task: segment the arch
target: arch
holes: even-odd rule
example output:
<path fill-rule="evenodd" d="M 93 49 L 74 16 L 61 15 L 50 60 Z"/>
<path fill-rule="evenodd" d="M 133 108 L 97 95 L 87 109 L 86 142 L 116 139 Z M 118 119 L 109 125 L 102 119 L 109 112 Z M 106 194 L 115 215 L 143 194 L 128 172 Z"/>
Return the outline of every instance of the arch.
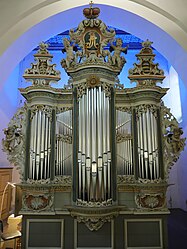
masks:
<path fill-rule="evenodd" d="M 144 40 L 148 38 L 154 42 L 154 47 L 167 58 L 179 74 L 183 81 L 187 83 L 187 76 L 185 70 L 185 63 L 187 59 L 187 52 L 185 51 L 187 42 L 187 38 L 184 31 L 178 23 L 177 19 L 175 19 L 170 15 L 165 17 L 164 15 L 159 8 L 155 6 L 146 6 L 146 1 L 136 4 L 137 0 L 121 3 L 125 1 L 118 1 L 115 8 L 112 0 L 101 1 L 109 5 L 98 5 L 101 9 L 101 13 L 100 18 L 109 25 L 114 26 L 127 31 L 139 37 Z M 78 23 L 83 19 L 82 12 L 83 7 L 71 8 L 75 6 L 71 1 L 62 4 L 61 1 L 51 4 L 47 4 L 37 9 L 30 9 L 27 14 L 24 16 L 6 32 L 1 37 L 1 50 L 2 55 L 0 58 L 0 71 L 4 73 L 1 78 L 0 89 L 5 82 L 9 74 L 18 63 L 22 59 L 42 40 L 45 40 L 54 35 L 68 28 L 77 26 Z M 82 5 L 86 3 L 82 0 L 76 2 L 76 5 Z M 169 24 L 173 26 L 172 30 L 177 31 L 173 33 L 169 29 Z M 150 22 L 154 22 L 159 26 L 157 26 Z M 72 16 L 77 18 L 71 18 Z"/>

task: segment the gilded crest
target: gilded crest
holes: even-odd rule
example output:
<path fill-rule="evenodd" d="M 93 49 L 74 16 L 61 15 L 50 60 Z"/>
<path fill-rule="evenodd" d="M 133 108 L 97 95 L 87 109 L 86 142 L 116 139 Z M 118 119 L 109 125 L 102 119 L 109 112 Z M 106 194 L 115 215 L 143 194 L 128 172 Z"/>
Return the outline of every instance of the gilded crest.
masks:
<path fill-rule="evenodd" d="M 94 75 L 90 75 L 88 79 L 87 80 L 87 86 L 92 88 L 93 87 L 98 86 L 100 82 L 99 77 L 98 77 Z"/>

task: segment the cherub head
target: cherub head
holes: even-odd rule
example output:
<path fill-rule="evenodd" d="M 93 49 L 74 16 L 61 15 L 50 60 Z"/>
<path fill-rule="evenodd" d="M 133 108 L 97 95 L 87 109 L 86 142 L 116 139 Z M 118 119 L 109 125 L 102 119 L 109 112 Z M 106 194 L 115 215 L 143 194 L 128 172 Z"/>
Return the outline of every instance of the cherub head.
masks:
<path fill-rule="evenodd" d="M 116 41 L 116 46 L 120 46 L 121 47 L 123 43 L 122 39 L 121 38 L 117 38 Z"/>

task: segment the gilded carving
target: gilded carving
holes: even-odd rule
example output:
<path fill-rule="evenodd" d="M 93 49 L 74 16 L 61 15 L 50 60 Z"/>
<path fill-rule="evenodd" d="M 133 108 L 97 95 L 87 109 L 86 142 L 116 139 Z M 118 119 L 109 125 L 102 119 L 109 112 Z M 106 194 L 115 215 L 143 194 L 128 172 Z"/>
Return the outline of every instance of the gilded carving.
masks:
<path fill-rule="evenodd" d="M 129 134 L 123 134 L 118 132 L 116 135 L 116 142 L 119 143 L 130 140 L 132 140 L 132 136 Z"/>
<path fill-rule="evenodd" d="M 114 51 L 112 55 L 109 58 L 109 63 L 114 66 L 117 66 L 118 68 L 122 68 L 123 66 L 126 62 L 125 58 L 121 56 L 121 54 L 122 52 L 126 54 L 127 52 L 128 47 L 123 48 L 122 45 L 123 44 L 122 39 L 118 38 L 117 40 L 116 38 L 116 45 L 115 45 L 111 43 L 111 51 Z"/>
<path fill-rule="evenodd" d="M 98 86 L 100 84 L 100 80 L 99 77 L 98 77 L 95 75 L 90 75 L 87 79 L 87 87 L 91 87 L 92 88 Z"/>
<path fill-rule="evenodd" d="M 142 113 L 146 113 L 148 110 L 153 114 L 156 119 L 157 117 L 157 111 L 158 107 L 154 105 L 150 104 L 143 104 L 136 107 L 136 114 L 138 118 Z"/>
<path fill-rule="evenodd" d="M 49 117 L 51 120 L 52 116 L 52 109 L 54 109 L 50 106 L 44 105 L 35 105 L 30 108 L 31 112 L 31 116 L 30 119 L 32 120 L 35 114 L 39 111 L 40 111 L 46 114 L 48 118 Z"/>
<path fill-rule="evenodd" d="M 59 80 L 60 80 L 60 71 L 59 71 L 55 69 L 56 65 L 57 64 L 50 64 L 51 61 L 53 57 L 48 51 L 47 48 L 48 48 L 48 44 L 46 44 L 42 42 L 42 43 L 39 44 L 39 49 L 38 51 L 35 55 L 34 54 L 36 63 L 31 63 L 31 68 L 26 69 L 24 74 L 23 76 L 27 81 L 31 81 L 33 84 L 33 86 L 48 86 L 51 82 L 55 82 Z"/>
<path fill-rule="evenodd" d="M 52 211 L 53 200 L 54 198 L 51 194 L 47 194 L 41 193 L 43 194 L 27 194 L 23 196 L 23 206 L 22 211 L 31 211 L 35 212 L 48 211 Z"/>
<path fill-rule="evenodd" d="M 149 209 L 156 209 L 164 207 L 165 203 L 165 195 L 162 193 L 149 194 L 141 193 L 142 194 L 137 194 L 135 197 L 135 201 L 138 207 L 138 208 Z"/>
<path fill-rule="evenodd" d="M 137 63 L 132 64 L 135 66 L 133 68 L 129 70 L 129 74 L 128 78 L 133 82 L 137 82 L 138 86 L 141 87 L 155 87 L 157 82 L 162 82 L 165 77 L 164 75 L 164 71 L 160 69 L 159 68 L 159 64 L 154 62 L 155 55 L 151 47 L 152 42 L 148 41 L 150 40 L 145 40 L 147 41 L 142 42 L 142 48 L 139 54 L 136 55 L 139 61 L 138 65 Z"/>
<path fill-rule="evenodd" d="M 114 42 L 115 30 L 108 28 L 100 19 L 96 19 L 95 11 L 92 10 L 96 8 L 89 7 L 91 8 L 85 8 L 83 12 L 87 19 L 84 20 L 79 24 L 77 29 L 71 29 L 69 33 L 70 39 L 65 38 L 63 42 L 64 48 L 62 52 L 66 52 L 66 58 L 61 60 L 61 64 L 63 68 L 67 71 L 70 69 L 74 69 L 79 67 L 93 65 L 93 64 L 97 65 L 106 66 L 109 68 L 116 70 L 120 72 L 126 61 L 124 57 L 120 55 L 127 52 L 127 47 L 122 47 L 123 43 L 120 38 L 116 39 L 115 44 Z M 110 50 L 105 48 L 108 44 L 110 42 Z M 91 16 L 93 18 L 87 18 Z M 77 47 L 74 45 L 77 44 Z M 99 10 L 98 8 L 95 9 Z"/>

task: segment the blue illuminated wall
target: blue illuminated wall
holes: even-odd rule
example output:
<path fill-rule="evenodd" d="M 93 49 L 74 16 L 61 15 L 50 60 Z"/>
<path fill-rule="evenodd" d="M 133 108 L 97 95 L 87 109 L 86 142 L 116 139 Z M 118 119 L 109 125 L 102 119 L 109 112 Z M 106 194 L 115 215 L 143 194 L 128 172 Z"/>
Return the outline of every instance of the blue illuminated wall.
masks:
<path fill-rule="evenodd" d="M 170 110 L 180 123 L 182 120 L 181 102 L 180 95 L 180 89 L 179 82 L 181 82 L 176 71 L 174 69 L 170 64 L 158 51 L 154 50 L 155 55 L 156 53 L 155 62 L 159 63 L 161 69 L 163 69 L 166 77 L 163 82 L 162 87 L 169 88 L 167 95 L 163 99 L 165 105 L 172 109 Z M 135 83 L 130 83 L 130 80 L 128 78 L 128 70 L 133 67 L 133 63 L 137 62 L 136 58 L 136 54 L 140 52 L 142 40 L 137 37 L 126 32 L 121 30 L 115 29 L 116 31 L 117 37 L 123 39 L 123 46 L 129 46 L 128 53 L 125 55 L 127 63 L 125 65 L 119 77 L 120 83 L 124 85 L 127 88 L 135 87 Z M 61 66 L 60 62 L 66 55 L 60 51 L 64 48 L 62 41 L 64 37 L 69 38 L 68 31 L 62 33 L 53 37 L 46 41 L 49 45 L 49 49 L 50 53 L 54 56 L 53 61 L 56 65 L 56 69 L 61 72 L 61 80 L 56 84 L 52 84 L 53 87 L 62 88 L 68 81 L 68 77 L 64 70 Z M 37 52 L 37 48 L 36 48 L 22 60 L 19 65 L 19 70 L 20 68 L 19 75 L 20 76 L 19 83 L 19 87 L 25 87 L 30 84 L 25 82 L 22 76 L 25 69 L 30 67 L 30 63 L 34 61 L 33 55 Z M 176 98 L 174 103 L 173 98 Z"/>

